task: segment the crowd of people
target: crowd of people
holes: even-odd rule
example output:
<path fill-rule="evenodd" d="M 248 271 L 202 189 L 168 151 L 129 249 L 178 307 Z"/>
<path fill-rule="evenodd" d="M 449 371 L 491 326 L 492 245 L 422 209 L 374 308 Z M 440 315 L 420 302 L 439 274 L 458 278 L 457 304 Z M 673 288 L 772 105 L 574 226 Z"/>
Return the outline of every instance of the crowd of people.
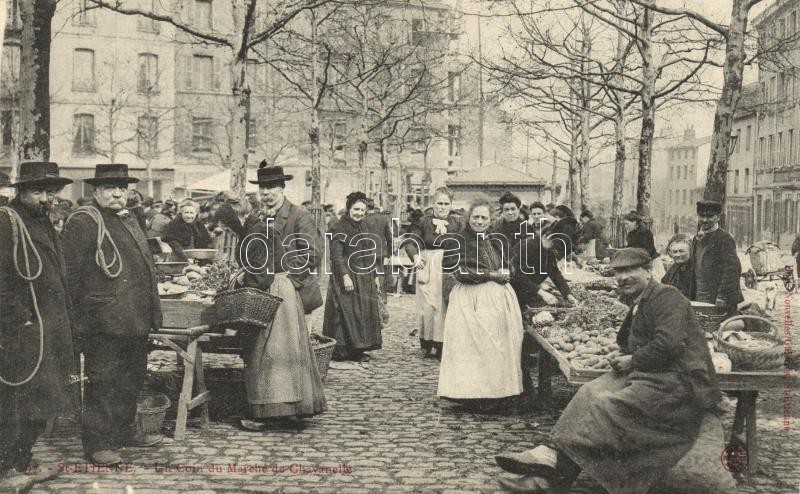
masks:
<path fill-rule="evenodd" d="M 237 237 L 236 260 L 243 268 L 234 279 L 236 286 L 256 288 L 283 299 L 273 323 L 245 332 L 244 371 L 247 407 L 239 426 L 257 432 L 283 422 L 295 424 L 328 408 L 304 316 L 324 305 L 323 333 L 336 340 L 334 360 L 363 361 L 382 347 L 383 276 L 394 248 L 390 223 L 363 192 L 351 192 L 339 217 L 326 207 L 327 232 L 321 231 L 308 211 L 283 195 L 289 176 L 278 166 L 260 166 L 257 174 L 258 196 L 241 201 L 222 195 L 207 203 L 154 201 L 127 187 L 139 180 L 128 175 L 127 165 L 97 165 L 94 178 L 85 180 L 95 191 L 75 207 L 55 197 L 71 180 L 61 177 L 55 163 L 21 163 L 14 196 L 0 211 L 0 399 L 0 473 L 29 471 L 32 463 L 31 449 L 47 418 L 76 411 L 79 382 L 75 358 L 82 352 L 87 376 L 82 412 L 82 441 L 88 460 L 100 466 L 121 464 L 120 448 L 132 446 L 153 447 L 161 436 L 135 432 L 136 401 L 146 374 L 148 334 L 162 325 L 156 271 L 147 238 L 159 237 L 178 259 L 186 259 L 184 249 L 212 247 L 218 235 L 228 230 Z M 628 214 L 627 246 L 612 256 L 611 265 L 622 296 L 631 308 L 617 338 L 623 353 L 612 362 L 614 371 L 583 387 L 564 410 L 549 443 L 530 451 L 497 456 L 500 467 L 523 476 L 500 481 L 510 492 L 542 492 L 569 485 L 584 469 L 611 492 L 644 492 L 688 451 L 697 435 L 703 416 L 718 401 L 719 391 L 704 336 L 692 316 L 689 300 L 710 303 L 731 315 L 743 299 L 739 286 L 740 267 L 733 238 L 719 227 L 721 206 L 713 201 L 697 203 L 699 231 L 672 237 L 666 248 L 672 263 L 664 270 L 650 232 L 636 213 Z M 464 212 L 452 211 L 453 194 L 444 186 L 435 191 L 431 211 L 415 211 L 399 245 L 416 265 L 416 295 L 421 356 L 440 359 L 437 396 L 482 411 L 507 410 L 511 402 L 527 408 L 536 400 L 529 367 L 535 343 L 523 327 L 524 308 L 555 305 L 556 295 L 544 287 L 549 278 L 567 306 L 579 305 L 558 265 L 563 261 L 609 256 L 603 229 L 589 209 L 581 210 L 578 219 L 568 206 L 534 202 L 526 206 L 512 193 L 503 194 L 498 204 L 477 197 Z M 326 300 L 321 296 L 319 276 L 325 232 L 331 267 Z"/>

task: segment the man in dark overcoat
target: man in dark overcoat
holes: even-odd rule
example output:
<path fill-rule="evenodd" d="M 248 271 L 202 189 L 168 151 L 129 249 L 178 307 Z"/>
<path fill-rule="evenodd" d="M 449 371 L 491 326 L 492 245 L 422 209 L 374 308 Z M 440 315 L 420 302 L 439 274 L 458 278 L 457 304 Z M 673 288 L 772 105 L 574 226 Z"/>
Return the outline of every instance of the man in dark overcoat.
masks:
<path fill-rule="evenodd" d="M 518 479 L 499 479 L 502 486 L 513 492 L 568 492 L 581 470 L 597 480 L 606 491 L 613 493 L 647 493 L 692 448 L 698 436 L 705 414 L 715 407 L 721 395 L 707 344 L 694 316 L 689 301 L 676 288 L 662 284 L 652 278 L 652 259 L 645 249 L 627 248 L 619 251 L 611 263 L 620 291 L 633 304 L 616 337 L 622 353 L 611 360 L 612 371 L 582 386 L 563 411 L 551 434 L 549 443 L 524 452 L 499 455 L 495 458 L 502 469 L 526 475 Z"/>
<path fill-rule="evenodd" d="M 49 213 L 56 195 L 70 180 L 59 176 L 58 164 L 43 162 L 21 162 L 16 188 L 16 195 L 0 213 L 0 381 L 0 477 L 12 470 L 24 472 L 32 467 L 32 448 L 39 434 L 44 430 L 47 419 L 74 414 L 77 408 L 77 373 L 73 351 L 72 328 L 69 316 L 66 273 L 61 244 L 49 218 Z M 0 483 L 0 492 L 5 489 Z"/>
<path fill-rule="evenodd" d="M 709 201 L 698 201 L 697 206 L 699 229 L 693 241 L 691 258 L 693 265 L 691 300 L 714 304 L 721 310 L 730 315 L 736 314 L 738 304 L 744 300 L 740 287 L 741 265 L 736 249 L 736 243 L 731 234 L 719 227 L 722 206 L 719 202 Z"/>
<path fill-rule="evenodd" d="M 92 462 L 98 465 L 114 465 L 122 461 L 116 449 L 127 446 L 150 446 L 160 442 L 161 436 L 142 436 L 134 433 L 136 402 L 146 374 L 148 332 L 161 326 L 161 315 L 155 267 L 146 238 L 135 218 L 125 208 L 128 185 L 139 180 L 128 176 L 127 164 L 96 165 L 95 178 L 84 180 L 94 187 L 93 203 L 75 211 L 67 222 L 63 235 L 69 285 L 85 368 L 89 381 L 85 387 L 83 422 L 83 449 Z M 98 246 L 98 229 L 107 232 Z"/>
<path fill-rule="evenodd" d="M 322 256 L 320 251 L 321 243 L 320 234 L 311 215 L 303 208 L 292 203 L 284 196 L 285 182 L 292 179 L 293 175 L 285 175 L 281 166 L 266 166 L 264 161 L 258 171 L 258 180 L 249 182 L 259 185 L 259 199 L 264 221 L 270 220 L 276 237 L 281 243 L 286 253 L 282 263 L 283 269 L 289 273 L 289 277 L 302 299 L 305 314 L 309 314 L 323 304 L 319 283 L 318 267 Z M 253 219 L 247 218 L 251 227 Z M 247 221 L 244 227 L 248 227 Z"/>

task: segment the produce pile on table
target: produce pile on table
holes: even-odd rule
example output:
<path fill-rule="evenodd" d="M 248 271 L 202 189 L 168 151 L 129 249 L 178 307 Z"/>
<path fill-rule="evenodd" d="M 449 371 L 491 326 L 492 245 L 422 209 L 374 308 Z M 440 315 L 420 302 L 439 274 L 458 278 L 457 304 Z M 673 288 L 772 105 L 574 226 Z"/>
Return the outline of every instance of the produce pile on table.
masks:
<path fill-rule="evenodd" d="M 596 259 L 591 259 L 584 264 L 582 269 L 594 273 L 604 277 L 614 277 L 614 272 L 609 263 Z"/>
<path fill-rule="evenodd" d="M 549 307 L 534 309 L 526 313 L 526 321 L 531 321 L 531 327 L 562 353 L 574 368 L 601 370 L 610 370 L 610 360 L 620 353 L 616 340 L 616 333 L 627 315 L 628 307 L 620 302 L 614 294 L 603 291 L 591 290 L 579 285 L 571 285 L 571 291 L 581 304 L 575 307 Z"/>
<path fill-rule="evenodd" d="M 216 294 L 229 288 L 230 279 L 235 275 L 238 269 L 237 265 L 230 261 L 217 261 L 211 265 L 202 267 L 194 264 L 189 264 L 184 268 L 181 276 L 176 277 L 171 281 L 165 281 L 158 284 L 159 294 L 163 296 L 175 295 L 179 293 L 185 293 L 180 300 L 211 302 Z"/>

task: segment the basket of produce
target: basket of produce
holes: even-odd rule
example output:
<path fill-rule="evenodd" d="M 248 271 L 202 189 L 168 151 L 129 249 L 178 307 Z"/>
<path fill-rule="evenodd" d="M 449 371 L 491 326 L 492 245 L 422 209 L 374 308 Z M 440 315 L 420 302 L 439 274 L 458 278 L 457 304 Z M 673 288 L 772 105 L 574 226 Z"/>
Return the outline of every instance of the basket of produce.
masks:
<path fill-rule="evenodd" d="M 279 297 L 254 288 L 239 288 L 218 293 L 214 298 L 216 318 L 215 327 L 227 327 L 245 331 L 254 327 L 263 328 L 270 328 L 278 308 L 283 300 Z"/>
<path fill-rule="evenodd" d="M 728 317 L 723 313 L 714 304 L 692 301 L 691 306 L 698 324 L 702 330 L 706 333 L 712 334 L 716 332 L 720 324 Z"/>
<path fill-rule="evenodd" d="M 775 335 L 777 328 L 768 320 L 754 316 L 733 316 L 723 321 L 719 328 L 714 334 L 714 339 L 718 351 L 725 353 L 730 358 L 733 370 L 744 371 L 771 371 L 783 369 L 785 356 L 783 340 Z M 725 329 L 735 322 L 749 319 L 757 319 L 769 323 L 772 329 L 771 333 L 759 332 L 748 332 Z"/>
<path fill-rule="evenodd" d="M 326 378 L 331 358 L 336 344 L 336 340 L 316 333 L 311 333 L 310 338 L 311 338 L 312 346 L 321 379 L 323 380 Z"/>
<path fill-rule="evenodd" d="M 149 392 L 143 392 L 137 399 L 137 406 L 135 420 L 135 426 L 138 433 L 145 434 L 154 434 L 160 432 L 167 411 L 171 405 L 169 397 L 161 393 Z"/>
<path fill-rule="evenodd" d="M 155 265 L 158 270 L 163 274 L 168 275 L 177 275 L 181 274 L 183 270 L 188 264 L 188 262 L 182 261 L 173 261 L 169 262 L 156 262 Z"/>
<path fill-rule="evenodd" d="M 187 258 L 191 259 L 204 260 L 212 260 L 216 257 L 217 249 L 184 249 L 183 251 Z"/>

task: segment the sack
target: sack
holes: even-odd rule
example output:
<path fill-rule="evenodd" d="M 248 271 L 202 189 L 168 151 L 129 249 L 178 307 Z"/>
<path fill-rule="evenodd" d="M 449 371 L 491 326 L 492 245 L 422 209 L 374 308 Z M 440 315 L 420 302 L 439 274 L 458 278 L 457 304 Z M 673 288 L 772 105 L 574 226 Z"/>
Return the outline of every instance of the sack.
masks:
<path fill-rule="evenodd" d="M 298 290 L 303 305 L 304 313 L 307 315 L 323 305 L 323 300 L 319 284 L 319 280 L 316 275 L 312 275 L 302 283 Z"/>

